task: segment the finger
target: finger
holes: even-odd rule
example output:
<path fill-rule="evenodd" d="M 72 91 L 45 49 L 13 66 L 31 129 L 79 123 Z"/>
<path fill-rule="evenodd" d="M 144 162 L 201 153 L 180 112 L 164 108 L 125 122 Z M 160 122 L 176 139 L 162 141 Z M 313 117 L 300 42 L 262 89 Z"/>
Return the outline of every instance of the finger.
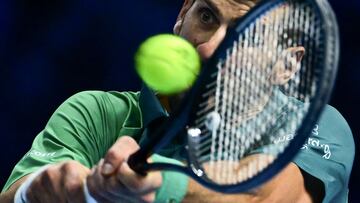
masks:
<path fill-rule="evenodd" d="M 62 192 L 61 179 L 61 174 L 59 171 L 59 166 L 55 165 L 56 166 L 51 166 L 41 173 L 40 178 L 40 183 L 43 189 L 43 193 L 41 190 L 36 191 L 40 194 L 41 194 L 41 198 L 42 198 L 46 199 L 42 202 L 47 202 L 51 201 L 56 202 L 65 202 L 65 198 Z"/>
<path fill-rule="evenodd" d="M 94 167 L 93 172 L 88 176 L 87 181 L 87 185 L 91 196 L 101 202 L 152 202 L 155 198 L 155 192 L 147 194 L 144 196 L 141 194 L 136 194 L 131 191 L 123 184 L 119 180 L 116 175 L 108 176 L 103 176 L 99 169 L 103 168 L 102 167 L 103 161 L 100 161 L 98 166 Z"/>
<path fill-rule="evenodd" d="M 139 147 L 135 140 L 133 138 L 126 136 L 122 136 L 122 137 L 118 139 L 116 143 L 111 147 L 105 156 L 104 160 L 104 164 L 101 170 L 102 174 L 106 176 L 108 176 L 114 173 L 121 164 L 123 162 L 133 153 L 139 149 Z"/>
<path fill-rule="evenodd" d="M 100 169 L 102 168 L 103 164 L 103 160 L 100 160 L 98 166 L 94 166 L 92 170 L 90 175 L 87 177 L 87 181 L 86 181 L 90 195 L 94 198 L 100 202 L 117 202 L 114 200 L 117 200 L 119 195 L 118 194 L 123 192 L 123 188 L 125 188 L 124 186 L 120 186 L 120 184 L 118 180 L 117 182 L 116 176 L 111 176 L 107 177 L 103 176 Z"/>
<path fill-rule="evenodd" d="M 26 194 L 26 195 L 30 202 L 36 202 L 40 203 L 45 202 L 65 202 L 63 198 L 60 197 L 62 197 L 61 190 L 60 188 L 56 186 L 60 180 L 60 176 L 57 170 L 57 165 L 52 165 L 54 166 L 49 166 L 48 168 L 37 175 L 37 176 L 32 182 Z"/>
<path fill-rule="evenodd" d="M 90 172 L 90 170 L 79 163 L 74 161 L 70 161 L 70 162 L 65 163 L 61 166 L 61 170 L 63 177 L 62 176 L 63 182 L 63 187 L 64 193 L 66 197 L 67 202 L 84 202 L 85 198 L 83 190 L 83 184 L 84 180 L 86 177 Z"/>
<path fill-rule="evenodd" d="M 160 187 L 162 182 L 161 172 L 153 172 L 149 173 L 145 176 L 139 175 L 134 171 L 130 168 L 126 161 L 124 162 L 118 170 L 117 175 L 117 177 L 128 189 L 134 193 L 139 194 L 146 194 L 154 191 Z"/>
<path fill-rule="evenodd" d="M 42 202 L 38 195 L 40 190 L 41 193 L 41 190 L 40 185 L 42 184 L 39 184 L 39 179 L 34 179 L 34 180 L 31 185 L 26 192 L 27 201 L 30 203 L 40 203 Z"/>
<path fill-rule="evenodd" d="M 156 193 L 154 192 L 152 193 L 147 194 L 143 196 L 142 195 L 142 200 L 146 202 L 146 203 L 150 203 L 154 202 L 156 197 Z"/>

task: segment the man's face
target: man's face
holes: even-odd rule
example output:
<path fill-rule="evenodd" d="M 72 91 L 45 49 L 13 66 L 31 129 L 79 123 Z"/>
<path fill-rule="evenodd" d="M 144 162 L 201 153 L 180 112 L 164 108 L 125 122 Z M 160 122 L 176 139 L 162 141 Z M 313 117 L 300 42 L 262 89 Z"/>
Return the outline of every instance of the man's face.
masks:
<path fill-rule="evenodd" d="M 223 40 L 226 34 L 227 29 L 235 24 L 236 21 L 243 16 L 261 0 L 186 0 L 181 11 L 174 29 L 174 33 L 183 37 L 192 43 L 197 49 L 202 59 L 205 60 L 210 58 Z M 265 105 L 271 93 L 273 85 L 282 85 L 287 83 L 298 70 L 297 66 L 300 62 L 304 51 L 304 47 L 291 47 L 284 51 L 300 57 L 292 57 L 293 60 L 273 59 L 271 52 L 275 48 L 270 46 L 274 43 L 268 43 L 269 47 L 246 47 L 246 49 L 238 50 L 237 55 L 246 57 L 248 60 L 240 60 L 244 62 L 251 60 L 253 62 L 241 65 L 241 72 L 245 79 L 240 81 L 241 84 L 239 86 L 245 89 L 257 89 L 261 90 L 258 95 L 251 104 L 244 106 L 243 111 L 252 112 L 252 109 L 261 109 L 256 107 Z M 261 23 L 271 23 L 272 19 L 270 15 L 268 19 L 262 19 Z M 249 98 L 253 94 L 249 91 L 241 91 L 250 95 L 241 95 L 245 98 Z M 269 35 L 270 39 L 268 41 L 272 42 L 277 40 L 273 35 Z M 295 61 L 291 66 L 287 65 L 286 61 Z M 283 12 L 282 8 L 275 11 L 276 13 Z M 256 87 L 250 86 L 254 84 L 258 85 Z M 250 81 L 259 81 L 255 83 Z M 232 60 L 231 56 L 228 60 Z M 274 67 L 271 70 L 270 66 Z M 178 99 L 174 99 L 176 102 Z"/>
<path fill-rule="evenodd" d="M 255 4 L 256 0 L 186 0 L 180 14 L 177 22 L 174 28 L 174 32 L 190 41 L 197 49 L 202 59 L 206 60 L 211 57 L 211 56 L 224 38 L 228 27 L 233 25 L 236 20 L 246 14 Z"/>

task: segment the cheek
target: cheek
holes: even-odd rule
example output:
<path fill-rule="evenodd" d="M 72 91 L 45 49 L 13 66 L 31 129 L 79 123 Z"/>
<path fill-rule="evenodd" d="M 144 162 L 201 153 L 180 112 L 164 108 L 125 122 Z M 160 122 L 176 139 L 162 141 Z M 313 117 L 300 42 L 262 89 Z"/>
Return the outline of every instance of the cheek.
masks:
<path fill-rule="evenodd" d="M 189 23 L 186 21 L 185 21 L 180 31 L 179 35 L 184 38 L 186 39 L 195 46 L 199 43 L 199 36 L 197 30 L 196 31 L 196 26 L 193 25 L 193 23 Z"/>
<path fill-rule="evenodd" d="M 203 30 L 194 24 L 184 24 L 179 34 L 181 36 L 186 39 L 196 47 L 202 59 L 204 60 L 208 59 L 212 55 L 214 51 L 214 47 L 212 45 L 209 41 L 214 33 L 211 31 L 207 31 Z"/>
<path fill-rule="evenodd" d="M 191 42 L 194 46 L 198 46 L 198 45 L 208 41 L 210 40 L 212 36 L 216 31 L 216 29 L 206 28 L 198 22 L 198 20 L 191 14 L 187 15 L 184 20 L 180 30 L 179 35 Z"/>

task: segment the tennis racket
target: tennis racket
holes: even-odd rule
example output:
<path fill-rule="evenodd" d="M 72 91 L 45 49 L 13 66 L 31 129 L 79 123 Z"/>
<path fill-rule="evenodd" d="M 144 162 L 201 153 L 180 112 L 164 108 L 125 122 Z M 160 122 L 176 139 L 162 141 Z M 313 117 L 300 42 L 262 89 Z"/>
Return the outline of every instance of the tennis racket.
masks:
<path fill-rule="evenodd" d="M 186 95 L 177 111 L 173 114 L 152 132 L 151 139 L 147 140 L 136 153 L 131 156 L 128 163 L 137 173 L 144 174 L 151 170 L 172 170 L 186 174 L 203 185 L 218 192 L 229 193 L 245 192 L 265 182 L 275 175 L 292 160 L 310 134 L 330 96 L 336 76 L 339 56 L 339 46 L 338 27 L 334 13 L 326 0 L 268 0 L 260 3 L 255 7 L 233 27 L 229 29 L 226 37 L 209 62 L 205 64 L 195 84 Z M 179 136 L 185 137 L 186 165 L 181 166 L 164 163 L 147 163 L 146 160 L 151 154 L 156 153 Z"/>

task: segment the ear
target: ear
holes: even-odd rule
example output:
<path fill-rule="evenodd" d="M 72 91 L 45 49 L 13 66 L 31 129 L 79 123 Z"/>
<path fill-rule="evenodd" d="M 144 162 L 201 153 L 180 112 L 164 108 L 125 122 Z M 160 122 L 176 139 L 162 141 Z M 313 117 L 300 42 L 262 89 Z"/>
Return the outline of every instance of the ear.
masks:
<path fill-rule="evenodd" d="M 180 32 L 183 22 L 183 20 L 186 14 L 193 4 L 195 0 L 185 0 L 181 10 L 180 11 L 180 12 L 177 18 L 176 24 L 175 24 L 173 29 L 173 33 L 178 35 Z"/>
<path fill-rule="evenodd" d="M 296 73 L 300 68 L 300 64 L 303 57 L 305 53 L 305 48 L 301 46 L 297 47 L 292 47 L 285 50 L 284 50 L 283 54 L 274 65 L 271 76 L 271 80 L 272 84 L 277 85 L 283 85 L 287 83 Z"/>

